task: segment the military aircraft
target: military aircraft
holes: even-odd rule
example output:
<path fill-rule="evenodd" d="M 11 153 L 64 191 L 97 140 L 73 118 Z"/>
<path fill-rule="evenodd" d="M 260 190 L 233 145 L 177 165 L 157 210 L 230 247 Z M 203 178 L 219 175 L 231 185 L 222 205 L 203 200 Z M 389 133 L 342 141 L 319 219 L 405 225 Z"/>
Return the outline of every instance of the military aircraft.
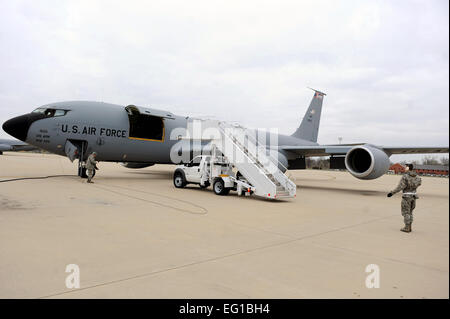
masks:
<path fill-rule="evenodd" d="M 4 151 L 29 151 L 39 149 L 26 143 L 20 141 L 7 139 L 0 139 L 0 155 L 2 155 Z"/>
<path fill-rule="evenodd" d="M 100 102 L 84 101 L 69 101 L 48 104 L 39 107 L 30 113 L 10 119 L 3 124 L 4 131 L 20 140 L 55 154 L 66 156 L 71 160 L 78 159 L 81 164 L 93 150 L 97 152 L 99 161 L 119 162 L 129 168 L 143 168 L 156 164 L 174 164 L 170 152 L 192 152 L 188 144 L 173 137 L 179 128 L 186 128 L 191 118 L 187 116 L 178 116 L 168 111 L 132 105 L 124 106 Z M 297 130 L 290 136 L 277 134 L 278 159 L 287 169 L 306 169 L 305 157 L 330 156 L 330 168 L 345 169 L 353 176 L 360 179 L 375 179 L 386 173 L 390 165 L 389 157 L 393 154 L 448 153 L 449 147 L 404 147 L 378 146 L 370 144 L 336 145 L 319 145 L 317 140 L 323 101 L 326 94 L 314 89 L 314 96 Z M 80 163 L 78 172 L 80 176 L 86 176 Z"/>

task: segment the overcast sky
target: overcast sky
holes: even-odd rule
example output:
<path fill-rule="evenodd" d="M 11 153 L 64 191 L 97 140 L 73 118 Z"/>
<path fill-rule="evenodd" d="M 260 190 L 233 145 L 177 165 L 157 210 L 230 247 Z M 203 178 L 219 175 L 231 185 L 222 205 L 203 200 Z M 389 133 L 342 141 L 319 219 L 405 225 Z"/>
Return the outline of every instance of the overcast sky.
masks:
<path fill-rule="evenodd" d="M 279 129 L 280 133 L 290 134 L 295 131 L 312 97 L 309 86 L 326 92 L 319 136 L 319 143 L 337 143 L 340 135 L 344 143 L 365 142 L 382 145 L 449 145 L 449 4 L 448 0 L 426 1 L 210 1 L 20 1 L 0 0 L 0 123 L 47 103 L 68 100 L 96 100 L 126 105 L 132 104 L 165 108 L 176 114 L 213 117 L 217 119 L 238 121 L 249 127 Z M 0 129 L 0 138 L 9 136 Z"/>

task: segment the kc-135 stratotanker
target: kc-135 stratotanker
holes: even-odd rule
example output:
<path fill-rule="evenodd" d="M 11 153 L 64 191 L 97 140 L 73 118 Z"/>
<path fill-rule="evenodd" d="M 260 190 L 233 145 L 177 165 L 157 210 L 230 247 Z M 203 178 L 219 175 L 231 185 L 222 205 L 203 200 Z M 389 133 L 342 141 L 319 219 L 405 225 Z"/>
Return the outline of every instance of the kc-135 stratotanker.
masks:
<path fill-rule="evenodd" d="M 79 175 L 84 175 L 81 164 L 91 152 L 96 152 L 98 161 L 119 162 L 129 168 L 142 168 L 157 164 L 175 164 L 173 153 L 193 153 L 192 141 L 175 138 L 180 128 L 186 128 L 192 119 L 188 116 L 178 116 L 168 111 L 132 105 L 124 106 L 100 102 L 86 101 L 69 101 L 48 104 L 39 107 L 30 113 L 7 120 L 3 125 L 4 131 L 22 141 L 50 152 L 67 157 L 72 161 L 76 159 L 80 160 Z M 436 146 L 416 147 L 380 146 L 369 144 L 355 144 L 319 145 L 317 140 L 323 100 L 326 94 L 314 89 L 314 96 L 297 130 L 291 136 L 276 134 L 276 144 L 277 158 L 282 169 L 306 169 L 305 158 L 319 156 L 330 156 L 330 168 L 345 169 L 356 178 L 368 180 L 378 178 L 387 172 L 390 164 L 389 157 L 393 154 L 448 153 L 449 147 Z M 209 142 L 203 140 L 202 147 Z M 266 144 L 273 151 L 274 146 Z"/>

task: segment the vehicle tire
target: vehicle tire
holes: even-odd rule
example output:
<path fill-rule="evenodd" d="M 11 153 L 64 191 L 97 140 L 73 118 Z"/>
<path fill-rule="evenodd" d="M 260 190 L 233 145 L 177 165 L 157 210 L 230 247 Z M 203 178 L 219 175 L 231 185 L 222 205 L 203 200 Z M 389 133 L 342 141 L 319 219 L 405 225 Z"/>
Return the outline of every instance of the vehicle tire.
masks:
<path fill-rule="evenodd" d="M 224 181 L 220 178 L 219 178 L 217 179 L 216 179 L 213 185 L 213 189 L 215 193 L 215 194 L 220 195 L 226 195 L 229 193 L 229 189 L 225 187 Z"/>
<path fill-rule="evenodd" d="M 187 184 L 185 178 L 182 173 L 178 172 L 177 171 L 174 175 L 173 180 L 174 186 L 177 188 L 184 188 L 186 185 Z"/>

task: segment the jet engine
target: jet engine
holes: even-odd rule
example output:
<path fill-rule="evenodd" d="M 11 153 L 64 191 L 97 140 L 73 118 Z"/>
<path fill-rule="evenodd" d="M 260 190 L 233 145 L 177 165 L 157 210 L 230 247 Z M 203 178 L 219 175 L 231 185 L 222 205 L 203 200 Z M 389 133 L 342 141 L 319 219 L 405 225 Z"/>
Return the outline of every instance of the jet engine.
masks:
<path fill-rule="evenodd" d="M 375 147 L 371 145 L 366 144 L 364 145 L 356 146 L 349 150 L 345 157 L 345 165 L 347 169 L 351 174 L 357 178 L 362 179 L 368 180 L 375 179 L 381 176 L 387 172 L 389 168 L 390 164 L 389 157 L 384 151 Z"/>
<path fill-rule="evenodd" d="M 127 162 L 123 162 L 125 163 L 121 163 L 121 165 L 127 168 L 134 169 L 146 168 L 147 167 L 152 166 L 155 164 L 153 163 L 139 163 Z"/>

